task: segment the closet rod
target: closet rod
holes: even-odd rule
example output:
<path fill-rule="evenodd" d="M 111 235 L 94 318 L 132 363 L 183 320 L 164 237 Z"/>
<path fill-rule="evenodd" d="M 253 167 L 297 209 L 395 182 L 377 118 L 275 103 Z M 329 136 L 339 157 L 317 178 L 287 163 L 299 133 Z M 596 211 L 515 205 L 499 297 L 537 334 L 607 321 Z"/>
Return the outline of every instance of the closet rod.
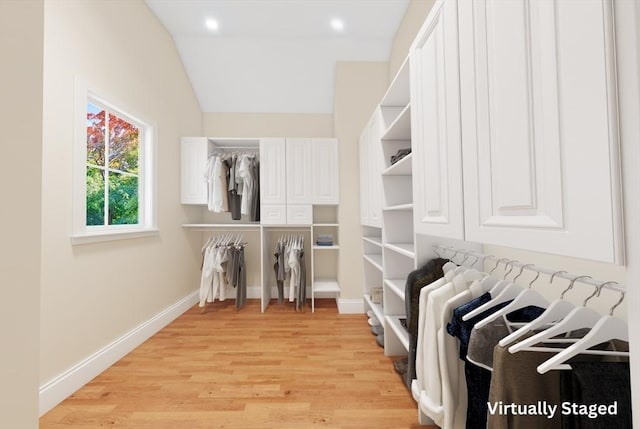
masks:
<path fill-rule="evenodd" d="M 628 291 L 624 285 L 610 283 L 591 278 L 586 278 L 580 275 L 575 275 L 564 270 L 553 270 L 540 267 L 533 264 L 523 263 L 522 262 L 505 258 L 497 258 L 493 255 L 488 255 L 462 249 L 457 249 L 451 246 L 446 246 L 435 244 L 433 248 L 443 252 L 450 251 L 456 252 L 451 259 L 457 255 L 470 256 L 477 258 L 472 265 L 482 261 L 483 263 L 487 259 L 492 259 L 495 261 L 501 261 L 513 268 L 520 268 L 525 267 L 525 269 L 547 275 L 572 280 L 580 277 L 579 282 L 600 288 L 601 287 L 624 294 Z"/>
<path fill-rule="evenodd" d="M 214 150 L 224 150 L 231 149 L 238 150 L 255 151 L 259 151 L 259 148 L 257 147 L 236 146 L 216 146 L 215 145 Z"/>

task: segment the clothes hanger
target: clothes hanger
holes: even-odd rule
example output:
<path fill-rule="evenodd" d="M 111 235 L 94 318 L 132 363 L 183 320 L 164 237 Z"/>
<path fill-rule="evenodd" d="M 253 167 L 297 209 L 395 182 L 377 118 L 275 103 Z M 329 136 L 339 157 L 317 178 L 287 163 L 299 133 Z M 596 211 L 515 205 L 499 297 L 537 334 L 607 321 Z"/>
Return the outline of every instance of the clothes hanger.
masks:
<path fill-rule="evenodd" d="M 504 276 L 503 281 L 500 281 L 491 289 L 490 293 L 493 298 L 489 301 L 479 307 L 464 315 L 462 319 L 463 321 L 467 321 L 479 315 L 485 311 L 495 306 L 515 298 L 522 289 L 522 288 L 510 282 L 506 282 L 506 277 L 510 274 L 513 269 L 513 264 L 518 261 L 513 260 L 507 264 L 511 264 L 511 268 Z M 505 287 L 496 295 L 494 295 L 494 291 L 499 287 Z"/>
<path fill-rule="evenodd" d="M 558 323 L 545 330 L 538 333 L 524 340 L 509 347 L 509 352 L 514 353 L 525 349 L 532 350 L 540 350 L 540 348 L 531 347 L 540 342 L 573 342 L 565 339 L 559 339 L 559 341 L 548 341 L 559 335 L 566 334 L 579 329 L 592 328 L 602 316 L 594 310 L 586 307 L 581 306 L 573 309 Z M 562 298 L 566 292 L 571 289 L 577 280 L 583 278 L 592 278 L 589 276 L 577 276 L 571 280 L 570 286 L 561 293 Z"/>
<path fill-rule="evenodd" d="M 561 299 L 559 299 L 552 302 L 540 316 L 504 338 L 500 340 L 499 344 L 504 347 L 531 331 L 540 329 L 550 323 L 554 323 L 566 317 L 575 306 L 569 302 Z M 563 270 L 552 273 L 549 284 L 551 287 L 556 276 L 561 273 L 567 273 Z"/>
<path fill-rule="evenodd" d="M 503 279 L 495 283 L 494 287 L 489 291 L 493 298 L 501 293 L 510 283 L 510 282 L 505 279 L 510 274 L 513 269 L 513 264 L 518 261 L 514 260 L 510 260 L 507 258 L 503 258 L 507 260 L 507 262 L 505 265 L 505 271 L 508 266 L 510 269 L 503 274 Z M 498 267 L 496 266 L 494 270 Z"/>
<path fill-rule="evenodd" d="M 480 321 L 475 325 L 478 329 L 489 324 L 500 317 L 504 317 L 506 322 L 509 323 L 506 316 L 512 312 L 530 306 L 534 306 L 546 308 L 549 304 L 547 300 L 539 293 L 531 289 L 534 282 L 539 277 L 540 273 L 536 271 L 539 274 L 529 284 L 528 288 L 524 289 L 515 297 L 511 303 L 489 316 Z M 520 272 L 513 280 L 514 283 L 522 274 L 525 268 L 528 267 L 534 266 L 534 264 L 527 264 L 522 266 Z"/>
<path fill-rule="evenodd" d="M 539 365 L 537 368 L 538 373 L 543 374 L 551 370 L 562 369 L 571 369 L 571 366 L 565 363 L 570 359 L 579 354 L 589 354 L 609 356 L 629 356 L 629 352 L 625 352 L 604 350 L 590 350 L 593 346 L 615 340 L 629 341 L 628 325 L 625 321 L 613 316 L 613 312 L 617 306 L 621 303 L 625 296 L 625 292 L 621 292 L 621 299 L 610 309 L 609 315 L 601 317 L 588 333 L 581 339 L 551 358 Z M 605 283 L 596 289 L 598 295 Z"/>

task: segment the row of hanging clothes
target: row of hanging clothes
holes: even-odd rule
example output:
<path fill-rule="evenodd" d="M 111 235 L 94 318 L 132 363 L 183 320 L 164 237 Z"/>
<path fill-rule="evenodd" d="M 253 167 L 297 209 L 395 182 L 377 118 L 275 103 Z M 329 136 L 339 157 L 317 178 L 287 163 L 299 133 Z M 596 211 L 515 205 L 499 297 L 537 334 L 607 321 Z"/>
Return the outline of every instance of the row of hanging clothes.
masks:
<path fill-rule="evenodd" d="M 260 219 L 260 167 L 259 158 L 256 153 L 250 151 L 240 152 L 226 152 L 221 150 L 213 154 L 208 159 L 205 177 L 208 188 L 208 209 L 214 213 L 231 212 L 231 220 L 241 220 L 243 214 L 248 216 L 250 221 L 257 223 Z"/>
<path fill-rule="evenodd" d="M 284 293 L 286 287 L 288 290 L 288 302 L 295 302 L 296 310 L 300 310 L 305 305 L 306 297 L 306 274 L 304 244 L 304 236 L 287 235 L 279 238 L 274 249 L 274 271 L 276 279 L 278 294 L 278 304 L 284 303 Z"/>
<path fill-rule="evenodd" d="M 247 296 L 246 264 L 244 251 L 247 243 L 243 242 L 243 235 L 225 234 L 217 236 L 210 236 L 202 249 L 201 281 L 199 299 L 199 307 L 205 307 L 206 303 L 213 303 L 216 298 L 220 301 L 224 301 L 235 294 L 235 308 L 240 308 L 246 304 Z M 231 288 L 235 289 L 234 293 Z"/>
<path fill-rule="evenodd" d="M 505 259 L 498 260 L 488 274 L 463 266 L 471 252 L 454 250 L 455 254 L 463 253 L 466 259 L 458 266 L 441 255 L 408 276 L 405 293 L 410 346 L 405 379 L 421 412 L 443 429 L 515 429 L 632 428 L 631 411 L 628 333 L 627 322 L 612 315 L 624 298 L 625 289 L 612 282 L 595 282 L 588 276 L 571 276 L 566 271 L 552 272 Z M 588 306 L 590 300 L 597 300 L 603 288 L 620 292 L 620 298 L 605 317 Z M 563 298 L 581 279 L 580 284 L 593 285 L 594 289 L 581 305 L 575 306 Z M 557 277 L 569 280 L 569 285 L 550 302 L 534 289 L 559 283 Z M 526 269 L 536 276 L 523 287 L 519 280 Z M 501 262 L 507 262 L 503 279 L 492 274 Z M 507 280 L 517 263 L 521 267 L 513 279 Z M 550 281 L 539 281 L 541 272 L 550 275 Z"/>

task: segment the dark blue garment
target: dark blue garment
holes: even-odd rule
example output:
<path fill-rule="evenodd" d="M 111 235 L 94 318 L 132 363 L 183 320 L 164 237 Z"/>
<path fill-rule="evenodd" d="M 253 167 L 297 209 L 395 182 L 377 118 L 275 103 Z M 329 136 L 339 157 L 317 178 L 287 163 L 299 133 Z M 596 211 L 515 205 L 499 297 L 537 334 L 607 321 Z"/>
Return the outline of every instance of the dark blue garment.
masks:
<path fill-rule="evenodd" d="M 459 358 L 465 362 L 465 376 L 467 387 L 467 404 L 466 429 L 487 429 L 487 403 L 489 396 L 491 377 L 491 371 L 468 362 L 466 359 L 471 333 L 475 324 L 511 303 L 511 300 L 497 305 L 488 309 L 467 321 L 462 320 L 463 316 L 491 300 L 491 296 L 488 292 L 454 309 L 452 319 L 447 325 L 447 332 L 460 340 Z M 507 315 L 507 319 L 512 322 L 526 322 L 536 319 L 545 309 L 533 306 L 529 306 L 515 311 Z"/>

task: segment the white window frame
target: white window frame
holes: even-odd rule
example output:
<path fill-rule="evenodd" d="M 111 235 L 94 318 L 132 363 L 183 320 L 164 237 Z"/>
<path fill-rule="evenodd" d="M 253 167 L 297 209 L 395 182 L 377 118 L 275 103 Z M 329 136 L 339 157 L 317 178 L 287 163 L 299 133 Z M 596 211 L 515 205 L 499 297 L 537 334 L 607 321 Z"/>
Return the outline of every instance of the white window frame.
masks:
<path fill-rule="evenodd" d="M 157 211 L 157 157 L 156 127 L 152 122 L 137 114 L 123 104 L 105 96 L 102 91 L 97 90 L 83 79 L 76 77 L 75 81 L 74 108 L 74 144 L 73 167 L 73 198 L 72 231 L 71 238 L 72 244 L 79 244 L 135 238 L 158 234 Z M 138 216 L 138 225 L 86 225 L 86 196 L 87 142 L 86 129 L 88 103 L 104 108 L 136 126 L 139 130 Z"/>

